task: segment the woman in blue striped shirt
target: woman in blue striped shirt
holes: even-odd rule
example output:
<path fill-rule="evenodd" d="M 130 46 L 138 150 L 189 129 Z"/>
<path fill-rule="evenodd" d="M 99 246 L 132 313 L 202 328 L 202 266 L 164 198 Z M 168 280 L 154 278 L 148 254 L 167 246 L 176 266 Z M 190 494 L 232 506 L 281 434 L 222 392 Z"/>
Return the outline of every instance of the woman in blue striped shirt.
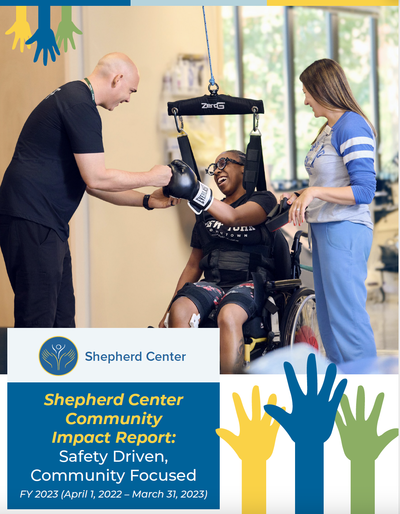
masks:
<path fill-rule="evenodd" d="M 315 118 L 324 117 L 328 119 L 320 130 L 305 159 L 305 166 L 309 176 L 309 187 L 287 196 L 290 205 L 289 218 L 296 226 L 305 220 L 310 224 L 312 239 L 312 251 L 318 322 L 323 342 L 328 358 L 338 364 L 345 361 L 350 361 L 377 356 L 373 332 L 365 306 L 367 294 L 365 283 L 367 275 L 367 262 L 371 247 L 373 226 L 368 205 L 374 197 L 376 184 L 374 164 L 376 131 L 362 111 L 352 93 L 344 72 L 338 63 L 330 59 L 317 60 L 303 71 L 300 77 L 305 97 L 304 103 L 312 108 Z"/>

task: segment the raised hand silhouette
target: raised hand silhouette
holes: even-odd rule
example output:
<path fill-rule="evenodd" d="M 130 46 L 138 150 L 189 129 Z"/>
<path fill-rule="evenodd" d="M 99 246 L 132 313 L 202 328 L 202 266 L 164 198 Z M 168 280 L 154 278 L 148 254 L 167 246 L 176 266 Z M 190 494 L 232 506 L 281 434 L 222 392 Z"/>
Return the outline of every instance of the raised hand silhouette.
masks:
<path fill-rule="evenodd" d="M 10 34 L 15 33 L 14 42 L 13 40 L 12 51 L 16 48 L 18 41 L 20 41 L 20 49 L 21 53 L 24 51 L 25 41 L 29 39 L 32 35 L 29 23 L 28 23 L 26 18 L 27 10 L 26 6 L 16 6 L 16 20 L 12 27 L 5 32 L 6 36 Z M 27 45 L 29 49 L 31 45 Z"/>
<path fill-rule="evenodd" d="M 304 394 L 299 385 L 292 364 L 284 362 L 284 368 L 292 398 L 293 408 L 291 414 L 274 405 L 268 405 L 264 406 L 265 411 L 279 422 L 295 443 L 295 514 L 322 514 L 324 510 L 324 455 L 323 446 L 326 440 L 330 437 L 333 427 L 338 406 L 347 383 L 346 379 L 341 380 L 333 394 L 332 399 L 329 400 L 337 372 L 336 364 L 330 364 L 327 369 L 324 382 L 318 394 L 318 379 L 315 354 L 310 354 L 307 361 L 307 394 Z"/>
<path fill-rule="evenodd" d="M 237 393 L 233 393 L 233 399 L 240 427 L 239 435 L 235 435 L 231 431 L 221 428 L 216 430 L 217 434 L 230 445 L 242 461 L 242 514 L 265 514 L 266 510 L 266 462 L 272 455 L 274 448 L 279 425 L 276 421 L 272 421 L 270 416 L 265 411 L 261 419 L 261 407 L 259 387 L 255 385 L 252 392 L 252 415 L 251 419 L 247 416 L 240 397 Z M 276 405 L 276 395 L 272 394 L 268 400 L 268 405 Z"/>
<path fill-rule="evenodd" d="M 64 52 L 67 52 L 68 48 L 68 40 L 70 41 L 72 49 L 76 49 L 73 36 L 74 33 L 81 35 L 82 31 L 78 29 L 72 21 L 72 6 L 62 6 L 62 10 L 61 21 L 59 24 L 56 35 L 56 39 L 58 47 L 61 48 L 62 43 L 64 42 Z"/>
<path fill-rule="evenodd" d="M 340 412 L 336 413 L 336 422 L 340 435 L 344 452 L 351 463 L 351 514 L 374 514 L 375 510 L 375 461 L 387 445 L 398 436 L 399 429 L 391 429 L 378 437 L 377 426 L 385 394 L 381 393 L 376 397 L 369 419 L 365 419 L 365 392 L 363 386 L 358 386 L 356 405 L 356 416 L 354 417 L 351 411 L 348 397 L 344 394 L 340 404 L 344 418 L 344 422 Z"/>
<path fill-rule="evenodd" d="M 32 44 L 33 42 L 37 42 L 37 46 L 34 58 L 34 62 L 37 62 L 40 54 L 43 50 L 43 64 L 47 67 L 48 55 L 49 54 L 53 62 L 57 59 L 55 54 L 60 55 L 60 52 L 56 43 L 55 37 L 50 25 L 50 14 L 51 10 L 50 6 L 40 5 L 38 8 L 38 29 L 28 41 L 26 41 L 26 44 Z"/>

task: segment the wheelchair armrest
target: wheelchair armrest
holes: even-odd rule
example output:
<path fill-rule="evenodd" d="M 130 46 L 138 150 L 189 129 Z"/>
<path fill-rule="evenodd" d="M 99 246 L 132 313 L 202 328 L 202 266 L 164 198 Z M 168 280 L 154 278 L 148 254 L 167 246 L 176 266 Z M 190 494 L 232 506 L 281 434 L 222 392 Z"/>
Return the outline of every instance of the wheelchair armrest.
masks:
<path fill-rule="evenodd" d="M 283 198 L 280 203 L 275 206 L 268 215 L 265 225 L 270 232 L 274 232 L 283 226 L 288 223 L 288 216 L 290 207 L 287 203 L 287 198 Z"/>
<path fill-rule="evenodd" d="M 271 291 L 277 291 L 292 290 L 297 288 L 301 286 L 301 280 L 299 279 L 285 279 L 287 280 L 267 281 L 265 285 L 266 291 L 266 292 Z"/>

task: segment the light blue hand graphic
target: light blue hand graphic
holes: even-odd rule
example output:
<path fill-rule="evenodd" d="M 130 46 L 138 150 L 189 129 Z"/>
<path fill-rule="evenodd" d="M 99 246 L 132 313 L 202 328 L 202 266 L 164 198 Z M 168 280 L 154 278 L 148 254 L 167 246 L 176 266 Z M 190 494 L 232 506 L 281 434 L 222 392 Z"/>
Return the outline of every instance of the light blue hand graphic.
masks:
<path fill-rule="evenodd" d="M 78 29 L 72 21 L 72 6 L 62 6 L 62 18 L 59 24 L 56 36 L 57 44 L 60 49 L 63 41 L 64 43 L 64 52 L 67 52 L 68 48 L 68 40 L 70 41 L 72 49 L 76 49 L 73 36 L 74 32 L 81 36 L 82 31 Z"/>
<path fill-rule="evenodd" d="M 267 413 L 278 421 L 295 443 L 295 508 L 296 514 L 322 514 L 324 509 L 324 485 L 323 446 L 325 442 L 331 435 L 338 406 L 347 383 L 346 379 L 341 380 L 333 394 L 332 399 L 329 400 L 337 372 L 335 364 L 330 364 L 327 369 L 324 382 L 318 395 L 317 369 L 315 355 L 310 353 L 307 363 L 307 394 L 303 393 L 296 378 L 294 370 L 290 363 L 285 362 L 284 367 L 293 403 L 293 411 L 289 413 L 273 405 L 263 406 Z"/>
<path fill-rule="evenodd" d="M 36 63 L 43 49 L 43 64 L 47 67 L 48 53 L 49 53 L 53 62 L 56 60 L 55 52 L 60 56 L 60 52 L 56 43 L 55 37 L 50 25 L 50 6 L 40 5 L 38 9 L 38 28 L 34 34 L 26 43 L 28 45 L 37 42 L 37 46 L 34 57 L 34 61 Z"/>

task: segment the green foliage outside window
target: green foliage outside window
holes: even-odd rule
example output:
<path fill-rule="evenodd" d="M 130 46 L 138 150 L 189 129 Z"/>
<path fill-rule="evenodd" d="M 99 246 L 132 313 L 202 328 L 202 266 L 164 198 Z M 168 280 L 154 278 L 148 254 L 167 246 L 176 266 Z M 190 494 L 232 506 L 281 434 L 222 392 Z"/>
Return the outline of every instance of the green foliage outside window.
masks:
<path fill-rule="evenodd" d="M 272 180 L 281 180 L 290 177 L 286 143 L 287 122 L 285 118 L 285 96 L 287 92 L 285 85 L 284 40 L 284 12 L 282 7 L 242 7 L 243 41 L 244 97 L 263 99 L 266 113 L 260 117 L 260 130 L 263 136 L 264 161 Z M 301 72 L 316 59 L 327 57 L 327 10 L 301 7 L 295 8 L 294 37 L 294 79 L 297 158 L 296 168 L 297 178 L 306 178 L 303 162 L 311 142 L 325 120 L 315 119 L 310 108 L 304 105 L 302 86 L 298 78 Z M 378 61 L 380 113 L 380 143 L 381 162 L 393 170 L 393 160 L 398 148 L 398 7 L 380 7 L 378 13 L 378 34 L 379 54 Z M 339 12 L 339 61 L 347 75 L 355 97 L 368 117 L 372 117 L 370 78 L 371 72 L 370 17 L 364 13 L 359 14 Z M 233 14 L 233 7 L 222 7 L 224 34 L 224 76 L 221 82 L 224 93 L 236 95 L 236 73 Z M 235 116 L 226 116 L 226 146 L 230 148 L 236 147 L 237 126 Z M 245 130 L 245 145 L 252 127 L 252 117 L 246 117 Z"/>

